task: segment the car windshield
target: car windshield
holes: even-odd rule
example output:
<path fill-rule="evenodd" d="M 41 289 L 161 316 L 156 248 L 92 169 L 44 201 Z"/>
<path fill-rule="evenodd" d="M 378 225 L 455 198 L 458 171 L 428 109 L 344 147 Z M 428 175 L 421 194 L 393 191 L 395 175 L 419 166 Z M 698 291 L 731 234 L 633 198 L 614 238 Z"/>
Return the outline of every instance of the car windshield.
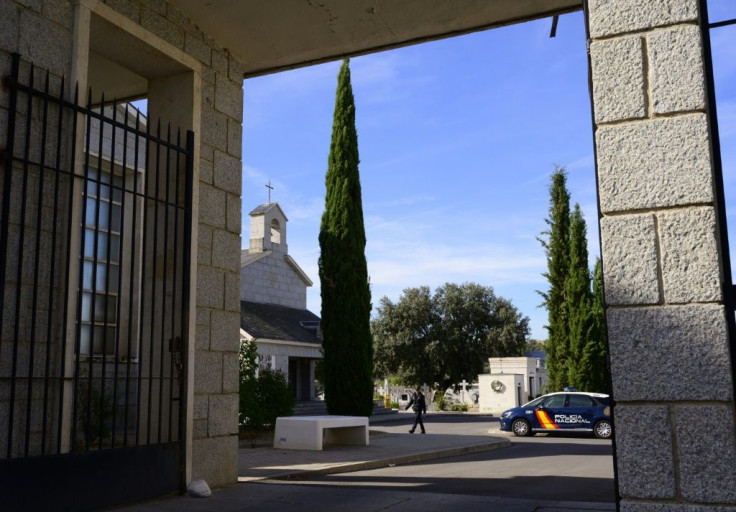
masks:
<path fill-rule="evenodd" d="M 565 403 L 565 394 L 554 394 L 547 397 L 544 402 L 544 407 L 560 408 L 564 407 Z"/>

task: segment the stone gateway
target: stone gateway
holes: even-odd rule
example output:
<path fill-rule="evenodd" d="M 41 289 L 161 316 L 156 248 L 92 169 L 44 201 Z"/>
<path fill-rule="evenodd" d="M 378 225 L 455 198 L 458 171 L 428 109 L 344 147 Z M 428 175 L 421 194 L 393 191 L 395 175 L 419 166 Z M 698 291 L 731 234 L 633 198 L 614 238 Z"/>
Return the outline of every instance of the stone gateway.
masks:
<path fill-rule="evenodd" d="M 443 0 L 285 2 L 202 2 L 198 0 L 3 0 L 0 4 L 0 71 L 10 77 L 14 54 L 20 55 L 22 82 L 6 79 L 0 93 L 0 187 L 0 276 L 3 317 L 0 327 L 0 474 L 10 489 L 4 504 L 8 510 L 24 509 L 17 496 L 64 499 L 80 508 L 116 506 L 114 475 L 95 466 L 105 457 L 125 475 L 168 459 L 165 478 L 180 491 L 199 478 L 216 488 L 237 481 L 238 382 L 243 78 L 584 9 L 587 21 L 602 254 L 616 434 L 615 455 L 619 509 L 628 512 L 736 511 L 736 434 L 734 424 L 734 310 L 714 101 L 706 2 L 702 0 L 513 0 L 450 2 Z M 152 169 L 165 168 L 166 157 L 130 165 L 98 159 L 93 188 L 72 185 L 91 178 L 84 156 L 85 118 L 97 118 L 80 110 L 62 117 L 51 99 L 44 117 L 43 73 L 48 69 L 51 88 L 72 100 L 77 84 L 82 98 L 90 86 L 100 98 L 147 98 L 150 125 L 174 126 L 192 146 L 186 157 L 169 159 L 171 174 L 152 180 Z M 112 207 L 125 218 L 148 218 L 141 229 L 122 235 L 137 251 L 122 251 L 121 288 L 101 277 L 99 313 L 113 307 L 102 296 L 128 303 L 127 310 L 141 312 L 115 324 L 103 313 L 91 319 L 80 315 L 85 276 L 96 275 L 85 262 L 108 270 L 121 263 L 96 249 L 94 258 L 85 256 L 78 242 L 86 199 Z M 116 405 L 124 395 L 108 371 L 125 367 L 137 355 L 120 353 L 119 347 L 143 346 L 155 335 L 163 341 L 141 364 L 169 370 L 170 390 L 149 387 L 137 403 L 153 404 L 165 395 L 181 406 L 154 421 L 136 421 L 139 416 Z M 186 233 L 143 195 L 146 176 L 150 193 L 184 199 L 190 221 Z M 168 335 L 162 319 L 172 317 L 164 299 L 174 298 L 183 335 Z M 52 472 L 58 464 L 80 464 L 100 482 L 74 481 L 72 470 Z M 103 342 L 99 353 L 85 353 L 78 342 L 87 330 Z M 168 283 L 173 269 L 188 269 L 189 290 Z M 147 266 L 128 266 L 144 253 L 151 258 Z M 104 190 L 116 190 L 139 199 L 125 200 Z M 67 474 L 64 494 L 52 486 Z M 101 387 L 79 388 L 80 376 Z M 141 319 L 160 322 L 152 334 Z M 31 61 L 37 70 L 34 82 L 29 75 Z M 51 220 L 64 226 L 64 232 L 50 227 Z M 145 140 L 162 145 L 163 136 Z M 117 128 L 104 136 L 120 137 Z M 168 259 L 164 247 L 178 255 Z"/>

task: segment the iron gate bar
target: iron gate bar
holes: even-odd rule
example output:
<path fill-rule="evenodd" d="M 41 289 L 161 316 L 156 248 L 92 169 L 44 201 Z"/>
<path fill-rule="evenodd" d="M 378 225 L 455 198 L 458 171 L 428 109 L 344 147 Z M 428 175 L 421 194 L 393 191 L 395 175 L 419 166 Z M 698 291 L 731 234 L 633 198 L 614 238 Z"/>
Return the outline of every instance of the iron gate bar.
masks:
<path fill-rule="evenodd" d="M 48 300 L 49 306 L 48 308 L 46 338 L 46 357 L 44 391 L 43 408 L 41 456 L 45 454 L 47 436 L 48 396 L 50 380 L 50 351 L 51 343 L 48 343 L 52 335 L 52 316 L 54 309 L 54 298 L 53 287 L 49 286 Z M 60 181 L 60 172 L 54 172 L 54 199 L 52 225 L 51 261 L 50 276 L 55 275 L 56 257 L 57 224 L 58 220 L 58 204 Z M 57 129 L 55 168 L 58 170 L 61 164 L 61 137 L 62 129 Z M 58 108 L 58 126 L 61 127 L 63 119 L 63 108 Z M 60 85 L 60 97 L 63 93 L 65 82 L 62 77 Z M 47 83 L 48 81 L 48 71 L 47 73 Z"/>
<path fill-rule="evenodd" d="M 123 153 L 121 167 L 122 182 L 121 199 L 121 221 L 119 229 L 121 242 L 118 245 L 117 261 L 119 265 L 117 275 L 117 288 L 116 312 L 115 316 L 118 328 L 115 329 L 113 342 L 114 347 L 113 397 L 117 397 L 117 389 L 120 352 L 119 347 L 120 342 L 119 329 L 121 322 L 120 318 L 122 282 L 122 249 L 123 245 L 125 224 L 124 220 L 125 204 L 125 171 L 127 164 L 127 136 L 123 131 Z M 113 407 L 111 423 L 112 425 L 111 444 L 111 448 L 115 449 L 116 437 L 116 415 L 117 407 Z M 113 147 L 115 142 L 115 124 L 118 104 L 116 100 L 113 104 L 113 116 L 112 141 Z M 111 160 L 111 176 L 114 177 L 115 166 L 114 161 L 114 157 Z M 127 125 L 128 115 L 127 117 L 128 110 L 126 105 L 123 123 Z M 114 179 L 111 179 L 111 197 L 114 197 Z M 131 262 L 136 258 L 131 257 Z M 106 307 L 106 316 L 108 311 Z"/>
<path fill-rule="evenodd" d="M 169 362 L 172 374 L 172 377 L 169 382 L 169 392 L 170 402 L 174 401 L 173 396 L 174 391 L 173 384 L 174 383 L 173 374 L 175 370 L 175 353 L 178 348 L 178 342 L 175 337 L 176 329 L 176 314 L 171 314 L 171 332 L 172 336 L 171 341 Z M 174 225 L 174 246 L 173 267 L 172 272 L 175 277 L 177 273 L 178 260 L 179 234 L 178 228 L 179 224 L 179 212 L 175 210 Z M 176 152 L 175 168 L 178 170 L 175 174 L 175 197 L 179 198 L 179 178 L 180 174 L 179 169 L 181 168 L 180 153 Z M 173 407 L 171 402 L 169 406 L 168 431 L 168 439 L 171 440 L 172 436 Z M 173 312 L 177 311 L 176 307 L 177 287 L 177 282 L 176 278 L 173 282 L 172 296 L 173 300 L 172 307 Z M 181 130 L 177 130 L 177 136 L 176 145 L 180 147 L 181 143 Z M 177 375 L 180 381 L 181 375 Z"/>
<path fill-rule="evenodd" d="M 106 242 L 103 250 L 105 259 L 105 269 L 103 286 L 103 304 L 104 308 L 103 315 L 101 372 L 100 377 L 100 393 L 101 401 L 104 401 L 107 376 L 106 371 L 108 356 L 108 330 L 109 326 L 108 309 L 108 301 L 110 297 L 109 283 L 110 279 L 110 250 L 112 243 L 112 231 L 111 226 L 113 217 L 114 177 L 115 144 L 114 131 L 114 122 L 110 127 L 113 132 L 111 142 L 110 168 L 109 201 L 107 208 L 106 231 Z M 99 214 L 103 204 L 104 197 L 103 192 L 105 186 L 103 182 L 103 149 L 104 127 L 101 123 L 99 136 L 100 140 L 99 146 L 97 175 L 98 187 L 96 191 L 98 216 L 95 228 L 98 232 L 101 228 Z M 103 447 L 104 419 L 104 408 L 101 403 L 99 409 L 99 424 L 98 435 L 99 441 L 98 446 L 101 451 Z M 93 342 L 96 335 L 96 316 L 91 317 L 92 324 Z M 95 255 L 95 269 L 99 263 L 100 253 Z M 95 289 L 92 296 L 96 308 L 97 289 Z M 94 349 L 90 349 L 90 360 L 93 360 Z M 100 111 L 104 112 L 104 93 Z M 113 101 L 113 120 L 116 111 Z"/>
<path fill-rule="evenodd" d="M 14 413 L 15 391 L 16 385 L 18 345 L 17 341 L 19 334 L 19 325 L 22 290 L 19 286 L 22 280 L 23 260 L 25 243 L 25 230 L 21 228 L 25 225 L 26 202 L 30 146 L 28 142 L 30 137 L 30 128 L 31 124 L 30 121 L 26 123 L 26 142 L 24 150 L 23 175 L 21 205 L 20 228 L 19 233 L 17 271 L 16 281 L 18 289 L 16 295 L 14 326 L 14 339 L 11 372 L 11 385 L 10 400 L 11 408 L 9 412 L 8 445 L 8 452 L 12 451 L 12 444 L 14 421 Z M 30 120 L 32 111 L 32 98 L 29 94 L 27 104 L 27 115 Z M 32 87 L 34 80 L 33 68 L 31 68 L 29 81 Z"/>
<path fill-rule="evenodd" d="M 74 363 L 75 367 L 73 380 L 72 399 L 71 447 L 71 451 L 75 451 L 75 445 L 77 437 L 77 424 L 78 412 L 77 401 L 79 393 L 79 378 L 81 359 L 81 328 L 77 328 L 75 334 L 75 358 Z M 78 266 L 76 309 L 76 317 L 77 321 L 81 319 L 83 274 L 83 261 L 81 257 Z M 84 153 L 83 187 L 86 187 L 89 180 L 89 163 L 90 155 L 87 149 Z M 89 148 L 89 142 L 91 130 L 91 116 L 86 117 L 85 139 L 84 148 Z M 87 200 L 81 200 L 81 215 L 82 223 L 86 221 L 87 213 Z M 84 241 L 80 233 L 79 242 L 77 252 L 81 256 L 84 249 Z M 88 435 L 85 435 L 85 450 L 88 450 L 89 442 Z M 87 105 L 91 104 L 91 91 L 89 89 Z M 73 179 L 70 188 L 74 188 Z M 72 136 L 76 138 L 76 131 Z M 71 259 L 69 263 L 71 266 Z"/>
<path fill-rule="evenodd" d="M 718 22 L 707 24 L 707 28 L 710 29 L 718 28 L 722 27 L 736 24 L 736 18 L 728 20 L 725 20 Z"/>
<path fill-rule="evenodd" d="M 59 404 L 59 413 L 57 444 L 57 452 L 61 451 L 63 439 L 63 417 L 65 388 L 66 352 L 65 346 L 61 351 L 61 362 L 59 380 L 60 397 Z M 70 272 L 65 272 L 63 300 L 64 304 L 62 316 L 62 335 L 66 340 L 67 334 L 69 317 L 68 312 L 70 298 L 68 292 L 71 282 Z M 74 177 L 73 172 L 68 175 L 69 180 L 67 204 L 67 218 L 72 219 L 74 192 Z M 78 128 L 78 117 L 77 112 L 73 111 L 71 117 L 72 128 L 71 132 L 75 138 Z M 70 150 L 70 167 L 73 171 L 76 160 L 76 143 L 72 143 Z M 66 243 L 66 259 L 67 265 L 71 265 L 71 243 Z M 66 240 L 70 242 L 72 238 L 72 222 L 67 222 Z M 77 83 L 74 90 L 74 105 L 78 105 L 79 97 L 79 88 Z M 59 140 L 61 140 L 62 125 L 59 124 Z M 58 96 L 63 99 L 63 88 Z M 65 108 L 60 104 L 59 108 L 62 112 Z M 58 167 L 57 174 L 63 171 Z"/>
<path fill-rule="evenodd" d="M 139 313 L 139 338 L 142 340 L 146 298 L 146 259 L 147 249 L 148 215 L 149 177 L 147 172 L 143 184 L 144 192 L 142 218 L 143 221 L 140 264 L 141 264 L 141 303 Z M 144 362 L 144 352 L 143 347 L 139 345 L 138 361 L 139 365 L 139 375 L 137 389 L 136 412 L 136 439 L 135 446 L 140 445 L 140 421 L 141 415 L 142 377 Z M 151 158 L 148 150 L 145 150 L 145 168 L 149 170 Z M 146 122 L 146 132 L 149 136 L 151 129 L 150 122 Z M 150 147 L 149 139 L 145 139 L 147 148 Z"/>
<path fill-rule="evenodd" d="M 707 97 L 708 126 L 710 134 L 717 213 L 719 218 L 718 226 L 723 262 L 722 261 L 723 272 L 722 291 L 724 298 L 724 307 L 731 313 L 726 315 L 729 349 L 732 362 L 736 356 L 736 319 L 734 313 L 736 309 L 736 288 L 733 284 L 728 233 L 724 183 L 717 110 L 710 30 L 707 0 L 699 0 L 700 14 L 700 27 L 703 41 L 704 63 Z M 731 377 L 734 395 L 736 397 L 736 366 L 732 365 L 732 373 Z M 716 22 L 716 26 L 724 26 Z"/>
<path fill-rule="evenodd" d="M 108 341 L 110 323 L 109 314 L 109 303 L 111 292 L 109 288 L 110 282 L 111 258 L 115 196 L 115 152 L 112 148 L 110 159 L 109 198 L 107 226 L 107 236 L 105 262 L 104 304 L 103 329 L 103 351 L 101 377 L 101 396 L 104 400 L 107 378 L 106 370 L 108 358 Z M 115 138 L 117 102 L 113 100 L 112 107 L 111 145 L 114 149 L 116 140 Z M 100 407 L 99 421 L 100 425 L 99 434 L 100 441 L 99 446 L 101 450 L 103 446 L 104 407 Z M 102 152 L 98 157 L 100 161 L 100 167 L 97 172 L 100 182 L 103 174 L 102 163 Z M 104 197 L 102 193 L 104 184 L 97 190 L 98 204 Z M 116 356 L 117 352 L 116 335 L 113 335 L 114 355 Z M 112 426 L 111 439 L 115 437 L 115 426 L 113 422 Z M 104 131 L 101 125 L 100 138 L 102 142 Z M 120 271 L 118 267 L 118 283 L 120 279 Z M 100 108 L 104 113 L 104 102 Z M 120 289 L 118 288 L 115 296 L 119 295 Z M 115 365 L 117 365 L 117 357 L 115 357 Z M 115 332 L 119 331 L 116 326 Z M 125 220 L 121 218 L 121 223 Z M 117 407 L 113 406 L 113 411 Z"/>
<path fill-rule="evenodd" d="M 99 253 L 100 238 L 98 234 L 100 227 L 100 212 L 102 205 L 101 195 L 102 187 L 102 163 L 104 132 L 104 125 L 100 122 L 96 173 L 95 205 L 93 265 L 91 296 L 90 330 L 89 351 L 87 363 L 89 373 L 87 377 L 88 385 L 87 393 L 88 399 L 87 409 L 88 409 L 86 433 L 89 439 L 92 433 L 90 426 L 93 413 L 94 360 L 94 348 L 97 335 L 96 322 Z M 104 331 L 105 327 L 103 322 L 102 351 L 102 364 L 104 368 L 106 358 L 106 352 Z M 80 240 L 86 245 L 87 229 L 86 218 L 83 222 L 83 230 L 84 236 Z M 102 426 L 100 424 L 98 435 L 100 439 L 98 448 L 102 450 L 102 440 L 101 436 Z M 90 183 L 86 180 L 83 196 L 85 200 L 89 197 L 89 193 L 85 187 Z M 105 102 L 104 93 L 101 97 L 101 110 L 104 109 Z M 104 371 L 101 376 L 101 385 L 104 386 Z M 84 259 L 80 257 L 80 265 L 84 265 Z M 87 105 L 88 109 L 92 110 L 91 102 Z M 87 146 L 86 151 L 88 155 L 91 147 Z M 85 449 L 89 451 L 89 441 Z M 106 289 L 106 282 L 101 285 Z M 109 237 L 106 245 L 109 247 Z M 81 271 L 79 277 L 83 277 Z M 103 278 L 107 279 L 107 273 Z M 80 291 L 84 288 L 80 285 Z"/>
<path fill-rule="evenodd" d="M 126 366 L 126 376 L 125 403 L 129 404 L 130 364 L 130 355 L 132 343 L 132 329 L 129 328 L 127 337 L 128 359 Z M 134 139 L 134 161 L 133 184 L 133 191 L 137 193 L 138 189 L 139 143 L 140 137 L 136 136 Z M 124 434 L 123 443 L 124 448 L 128 446 L 128 423 L 129 407 L 126 407 L 124 413 L 124 423 L 123 430 Z M 133 294 L 129 292 L 128 326 L 132 325 L 134 312 L 133 305 Z M 130 267 L 129 288 L 133 289 L 135 280 L 134 278 L 135 258 L 130 258 Z M 133 194 L 132 225 L 136 225 L 138 206 L 138 198 Z M 136 237 L 134 233 L 131 239 L 131 253 L 136 254 Z M 140 128 L 140 111 L 137 111 L 135 125 L 137 132 Z"/>
<path fill-rule="evenodd" d="M 62 97 L 51 97 L 54 103 L 78 114 L 82 114 L 107 123 L 112 126 L 112 120 L 100 113 L 79 105 L 76 100 L 68 100 Z M 127 127 L 120 121 L 116 121 L 115 125 L 119 128 L 125 129 L 130 133 L 144 138 L 148 137 L 148 141 L 155 143 L 157 145 L 176 151 L 187 154 L 186 148 L 177 147 L 172 143 L 154 134 L 150 134 L 147 130 L 142 130 L 139 128 Z M 13 86 L 19 92 L 30 94 L 36 97 L 42 97 L 44 92 L 34 88 L 30 85 L 19 83 L 15 83 L 16 79 L 12 76 L 5 76 L 3 81 L 10 85 L 11 93 Z M 70 175 L 75 175 L 72 171 L 59 169 L 60 172 Z M 13 52 L 12 57 L 18 56 L 19 66 L 20 60 L 20 55 Z M 13 68 L 11 65 L 11 75 L 14 73 Z M 180 205 L 172 205 L 169 206 L 178 206 L 184 208 Z"/>
<path fill-rule="evenodd" d="M 30 360 L 29 367 L 26 413 L 26 426 L 24 454 L 28 456 L 30 445 L 31 407 L 32 403 L 33 373 L 35 358 L 36 326 L 36 312 L 38 304 L 38 291 L 40 243 L 42 208 L 38 208 L 36 216 L 36 228 L 33 288 L 34 292 L 32 300 L 30 345 L 29 356 Z M 46 141 L 48 114 L 48 102 L 49 74 L 46 73 L 44 88 L 43 103 L 41 145 L 42 149 L 39 170 L 39 179 L 37 204 L 42 204 L 44 183 L 46 148 Z"/>
<path fill-rule="evenodd" d="M 163 314 L 161 318 L 160 349 L 159 359 L 160 375 L 163 375 L 164 369 L 164 344 L 166 323 L 164 319 L 166 313 L 165 309 L 166 291 L 167 262 L 168 258 L 163 258 L 162 264 L 163 268 L 162 292 Z M 171 152 L 166 150 L 165 191 L 166 202 L 168 202 L 169 198 L 170 158 Z M 163 239 L 164 243 L 163 254 L 168 254 L 168 216 L 169 208 L 164 206 L 164 234 Z M 159 384 L 159 399 L 158 404 L 160 413 L 163 402 L 163 395 L 164 383 Z M 162 424 L 160 416 L 157 427 L 158 442 L 161 442 L 161 436 Z M 169 122 L 167 125 L 167 140 L 171 141 L 171 126 Z"/>
<path fill-rule="evenodd" d="M 181 360 L 181 372 L 182 378 L 178 378 L 180 403 L 179 425 L 180 457 L 180 489 L 184 490 L 187 486 L 186 463 L 187 457 L 187 422 L 186 411 L 188 400 L 188 388 L 186 376 L 189 375 L 189 359 L 188 355 L 189 345 L 190 285 L 191 259 L 193 208 L 189 207 L 184 209 L 184 252 L 182 256 L 183 262 L 181 332 L 180 354 Z M 193 187 L 194 165 L 193 159 L 194 151 L 194 132 L 190 130 L 187 133 L 186 148 L 188 157 L 186 161 L 185 184 L 185 205 L 193 205 Z"/>
<path fill-rule="evenodd" d="M 19 62 L 13 54 L 12 69 L 12 77 L 6 77 L 4 82 L 10 86 L 9 97 L 11 108 L 8 115 L 9 122 L 6 146 L 4 152 L 4 176 L 2 214 L 2 223 L 0 227 L 0 247 L 7 246 L 9 231 L 10 196 L 15 140 L 15 130 L 17 94 L 18 90 L 16 77 L 18 76 Z M 6 275 L 7 251 L 0 250 L 0 275 L 1 283 L 5 282 Z M 0 312 L 4 311 L 4 301 L 5 295 L 3 287 L 3 293 L 0 293 Z M 0 313 L 0 337 L 2 337 L 4 325 L 4 315 Z M 11 445 L 9 440 L 6 457 L 10 458 L 11 450 Z M 0 357 L 2 350 L 2 343 L 0 343 Z"/>
<path fill-rule="evenodd" d="M 153 391 L 152 387 L 154 360 L 153 361 L 154 349 L 155 320 L 157 315 L 151 315 L 150 323 L 151 327 L 150 331 L 149 348 L 149 364 L 147 416 L 147 444 L 151 443 L 151 412 Z M 153 249 L 151 255 L 151 271 L 152 277 L 156 275 L 157 271 L 157 266 L 158 224 L 158 204 L 155 200 L 153 206 L 154 211 L 153 216 Z M 157 145 L 156 150 L 154 179 L 155 179 L 155 198 L 159 199 L 160 147 Z M 157 287 L 155 279 L 152 279 L 151 310 L 153 311 L 156 307 L 156 293 Z M 159 118 L 157 125 L 157 135 L 161 136 L 161 123 Z M 150 177 L 146 176 L 146 182 L 150 181 Z"/>

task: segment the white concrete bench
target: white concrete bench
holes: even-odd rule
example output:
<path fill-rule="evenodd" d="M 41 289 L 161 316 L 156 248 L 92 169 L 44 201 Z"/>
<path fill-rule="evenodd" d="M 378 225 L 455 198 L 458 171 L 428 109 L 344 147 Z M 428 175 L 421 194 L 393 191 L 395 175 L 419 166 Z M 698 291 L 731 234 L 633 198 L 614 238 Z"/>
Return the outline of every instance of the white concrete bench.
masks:
<path fill-rule="evenodd" d="M 352 416 L 338 416 L 325 415 L 321 416 L 303 416 L 277 417 L 274 438 L 274 448 L 302 450 L 323 450 L 323 443 L 369 445 L 369 438 L 368 417 Z"/>

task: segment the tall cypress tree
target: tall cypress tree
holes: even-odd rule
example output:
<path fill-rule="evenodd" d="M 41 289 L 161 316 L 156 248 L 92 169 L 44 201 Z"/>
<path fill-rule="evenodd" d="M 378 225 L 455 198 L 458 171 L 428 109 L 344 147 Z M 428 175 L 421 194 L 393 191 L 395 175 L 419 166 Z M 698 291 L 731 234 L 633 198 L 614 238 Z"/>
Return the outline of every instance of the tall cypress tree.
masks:
<path fill-rule="evenodd" d="M 544 299 L 543 304 L 548 312 L 548 339 L 545 347 L 547 355 L 546 362 L 549 381 L 547 391 L 557 391 L 567 384 L 566 360 L 568 355 L 569 333 L 567 303 L 565 299 L 566 293 L 566 284 L 569 271 L 569 256 L 570 197 L 566 185 L 566 170 L 557 166 L 552 175 L 552 181 L 549 189 L 550 193 L 549 217 L 545 221 L 550 228 L 541 235 L 547 235 L 547 239 L 539 238 L 546 254 L 548 271 L 543 274 L 548 280 L 549 288 L 547 292 L 539 292 Z"/>
<path fill-rule="evenodd" d="M 582 366 L 580 387 L 585 390 L 603 392 L 609 392 L 609 377 L 608 358 L 606 342 L 605 314 L 603 292 L 603 278 L 601 261 L 598 257 L 594 268 L 593 279 L 593 290 L 591 312 L 591 320 L 587 337 L 587 342 L 583 350 L 581 368 Z"/>
<path fill-rule="evenodd" d="M 584 370 L 582 366 L 583 351 L 587 342 L 590 329 L 592 296 L 590 287 L 592 282 L 588 265 L 588 255 L 586 225 L 579 204 L 576 203 L 570 218 L 570 248 L 569 271 L 566 286 L 566 296 L 568 316 L 569 336 L 569 345 L 566 364 L 567 372 L 567 384 L 581 389 L 581 374 Z"/>
<path fill-rule="evenodd" d="M 365 235 L 358 165 L 359 161 L 354 99 L 351 85 L 349 63 L 346 58 L 339 72 L 326 183 L 325 211 L 322 216 L 319 237 L 320 248 L 319 271 L 321 286 L 321 326 L 323 334 L 325 400 L 329 414 L 370 416 L 373 406 L 372 356 L 373 350 L 370 323 L 371 302 L 365 254 Z"/>

